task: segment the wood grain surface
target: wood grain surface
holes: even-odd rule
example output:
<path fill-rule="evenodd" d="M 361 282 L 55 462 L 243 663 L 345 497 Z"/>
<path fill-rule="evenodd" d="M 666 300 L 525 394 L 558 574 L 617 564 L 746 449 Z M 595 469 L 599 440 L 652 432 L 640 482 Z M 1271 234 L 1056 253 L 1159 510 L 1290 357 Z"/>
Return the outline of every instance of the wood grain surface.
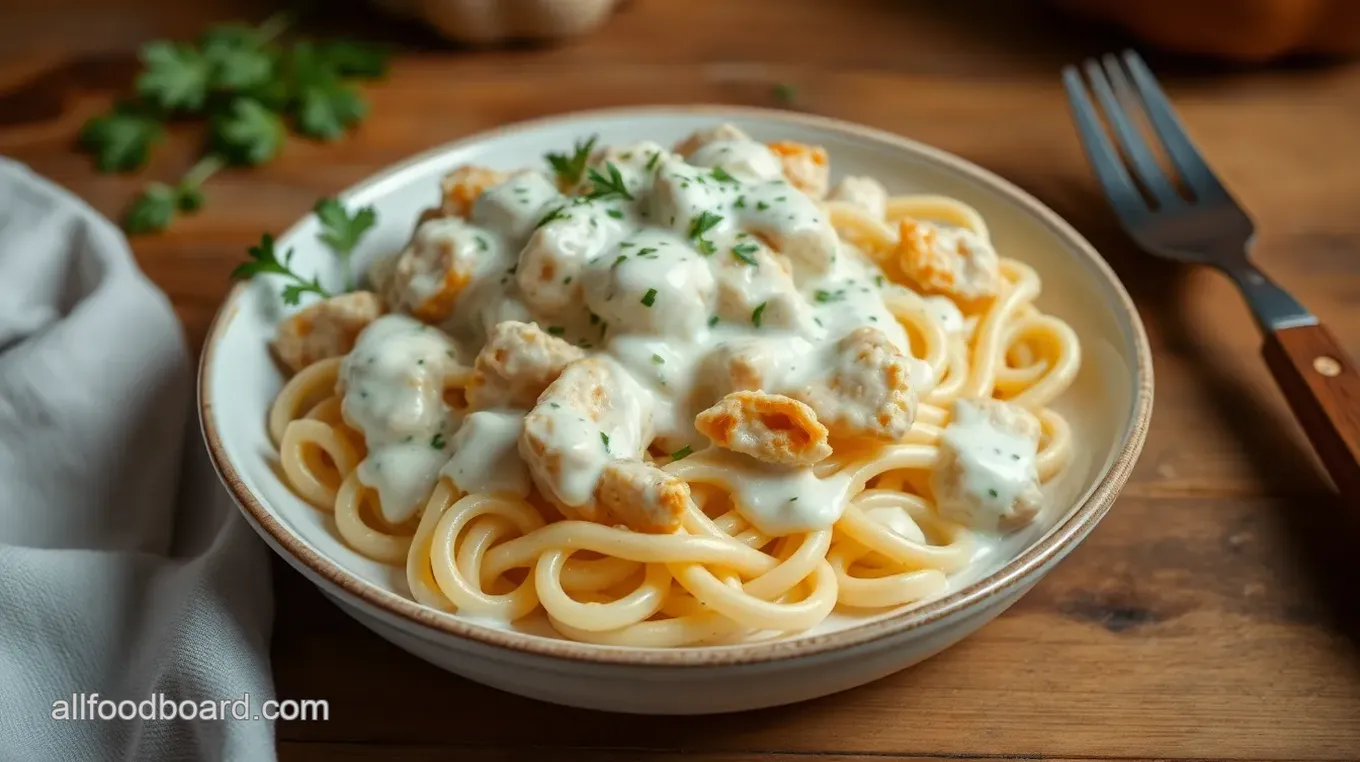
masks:
<path fill-rule="evenodd" d="M 207 208 L 165 233 L 132 243 L 143 269 L 170 295 L 196 348 L 228 284 L 227 273 L 262 231 L 280 232 L 316 200 L 412 153 L 493 125 L 563 111 L 624 104 L 710 102 L 774 106 L 774 84 L 796 87 L 795 108 L 885 128 L 958 154 L 1015 181 L 1065 216 L 1104 253 L 1135 297 L 1154 346 L 1158 398 L 1146 449 L 1122 497 L 1093 535 L 1013 609 L 960 645 L 915 668 L 853 692 L 787 708 L 708 718 L 621 717 L 553 707 L 509 696 L 436 671 L 361 629 L 279 562 L 273 660 L 280 697 L 329 699 L 331 721 L 277 726 L 283 760 L 644 761 L 762 762 L 969 759 L 1360 760 L 1360 538 L 1260 358 L 1261 337 L 1230 283 L 1215 274 L 1144 258 L 1123 241 L 1078 148 L 1057 74 L 1060 65 L 1125 42 L 1028 2 L 817 0 L 634 0 L 595 35 L 559 46 L 483 51 L 448 47 L 413 25 L 390 22 L 338 1 L 314 27 L 360 33 L 403 46 L 389 79 L 371 88 L 373 115 L 355 135 L 333 145 L 291 141 L 278 161 L 257 171 L 228 171 L 209 182 Z M 1222 70 L 1153 56 L 1151 61 L 1213 166 L 1258 221 L 1257 261 L 1326 322 L 1349 355 L 1360 358 L 1360 67 L 1299 65 L 1269 70 Z M 73 189 L 104 213 L 117 214 L 143 182 L 176 176 L 193 162 L 199 135 L 179 128 L 142 175 L 101 177 L 71 145 L 80 123 L 130 82 L 135 45 L 156 35 L 192 33 L 211 20 L 264 17 L 272 5 L 262 0 L 23 0 L 0 7 L 0 150 Z"/>

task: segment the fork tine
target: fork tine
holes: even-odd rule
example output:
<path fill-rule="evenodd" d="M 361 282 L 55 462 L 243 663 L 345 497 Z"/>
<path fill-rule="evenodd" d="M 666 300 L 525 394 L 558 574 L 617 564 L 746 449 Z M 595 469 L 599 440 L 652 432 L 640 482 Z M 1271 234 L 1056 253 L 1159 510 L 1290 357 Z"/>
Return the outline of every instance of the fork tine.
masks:
<path fill-rule="evenodd" d="M 1147 206 L 1110 141 L 1097 116 L 1096 110 L 1087 93 L 1079 73 L 1074 66 L 1066 66 L 1063 70 L 1063 80 L 1082 146 L 1114 210 L 1127 225 L 1146 216 L 1148 212 Z"/>
<path fill-rule="evenodd" d="M 1227 198 L 1228 195 L 1191 140 L 1158 82 L 1141 57 L 1133 50 L 1123 52 L 1123 60 L 1134 80 L 1144 108 L 1155 130 L 1181 176 L 1198 198 L 1216 195 Z"/>
<path fill-rule="evenodd" d="M 1138 179 L 1153 195 L 1160 206 L 1167 206 L 1178 202 L 1178 197 L 1168 178 L 1159 165 L 1154 155 L 1121 104 L 1122 99 L 1126 104 L 1130 99 L 1117 97 L 1116 93 L 1124 84 L 1122 95 L 1130 91 L 1116 60 L 1110 59 L 1105 62 L 1105 70 L 1094 60 L 1087 60 L 1084 66 L 1091 88 L 1102 107 L 1106 120 L 1113 128 L 1113 133 L 1123 153 L 1130 161 Z"/>

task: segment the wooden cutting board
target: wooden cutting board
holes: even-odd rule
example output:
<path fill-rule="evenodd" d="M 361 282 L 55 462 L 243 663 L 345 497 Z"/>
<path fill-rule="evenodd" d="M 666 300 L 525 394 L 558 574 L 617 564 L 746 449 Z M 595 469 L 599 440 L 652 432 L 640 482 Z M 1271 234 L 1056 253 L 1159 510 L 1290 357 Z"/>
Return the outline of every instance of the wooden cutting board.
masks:
<path fill-rule="evenodd" d="M 144 270 L 169 293 L 196 347 L 228 286 L 227 273 L 262 231 L 279 232 L 326 195 L 412 153 L 493 125 L 563 111 L 624 104 L 710 102 L 774 106 L 777 83 L 795 87 L 793 108 L 858 121 L 939 146 L 994 170 L 1033 193 L 1071 221 L 1106 255 L 1137 300 L 1155 349 L 1157 395 L 1152 429 L 1141 461 L 1112 513 L 1088 540 L 1015 607 L 969 640 L 914 669 L 856 691 L 789 708 L 712 718 L 636 718 L 562 709 L 508 696 L 433 670 L 355 625 L 279 562 L 273 659 L 279 697 L 328 699 L 330 721 L 279 724 L 280 753 L 285 760 L 645 760 L 762 761 L 954 759 L 1360 759 L 1360 532 L 1343 524 L 1338 503 L 1260 360 L 1258 335 L 1242 303 L 1224 278 L 1143 258 L 1122 239 L 1077 146 L 1057 74 L 1060 65 L 1122 43 L 1025 3 L 784 0 L 636 0 L 593 36 L 558 47 L 473 52 L 444 46 L 417 28 L 338 8 L 329 27 L 405 44 L 389 79 L 371 88 L 373 115 L 355 135 L 331 146 L 291 141 L 279 160 L 260 170 L 226 172 L 209 182 L 207 207 L 164 234 L 133 241 Z M 1298 68 L 1229 72 L 1153 58 L 1184 118 L 1224 180 L 1258 219 L 1260 264 L 1332 326 L 1353 356 L 1360 352 L 1360 68 Z M 141 178 L 99 176 L 71 146 L 76 129 L 130 81 L 132 49 L 150 36 L 191 34 L 210 20 L 264 17 L 270 4 L 257 0 L 51 0 L 0 8 L 0 148 L 116 216 L 142 182 L 176 176 L 194 160 L 195 136 L 178 132 Z"/>

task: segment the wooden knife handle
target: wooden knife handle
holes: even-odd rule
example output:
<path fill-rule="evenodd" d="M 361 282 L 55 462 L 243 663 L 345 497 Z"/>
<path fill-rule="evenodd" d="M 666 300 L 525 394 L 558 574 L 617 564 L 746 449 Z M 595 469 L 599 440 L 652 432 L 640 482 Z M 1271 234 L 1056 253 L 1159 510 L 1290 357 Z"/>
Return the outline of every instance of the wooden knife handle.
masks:
<path fill-rule="evenodd" d="M 1262 351 L 1265 360 L 1293 411 L 1344 499 L 1349 504 L 1360 505 L 1360 371 L 1353 360 L 1348 358 L 1331 332 L 1322 324 L 1281 329 L 1268 335 Z"/>

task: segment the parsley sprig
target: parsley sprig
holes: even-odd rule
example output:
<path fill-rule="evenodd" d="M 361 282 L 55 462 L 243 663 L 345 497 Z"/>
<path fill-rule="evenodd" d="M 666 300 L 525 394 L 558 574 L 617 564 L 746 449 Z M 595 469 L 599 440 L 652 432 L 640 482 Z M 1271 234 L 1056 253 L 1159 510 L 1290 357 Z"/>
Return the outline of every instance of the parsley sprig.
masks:
<path fill-rule="evenodd" d="M 596 134 L 584 141 L 577 141 L 574 145 L 573 153 L 569 156 L 565 154 L 553 153 L 548 153 L 545 157 L 553 169 L 561 185 L 565 187 L 571 187 L 579 183 L 585 171 L 587 162 L 598 138 Z"/>
<path fill-rule="evenodd" d="M 628 191 L 618 168 L 611 162 L 606 162 L 607 178 L 594 168 L 589 169 L 587 175 L 594 188 L 585 197 L 591 199 L 603 199 L 617 196 L 626 200 L 634 200 L 633 196 Z"/>
<path fill-rule="evenodd" d="M 339 201 L 333 198 L 322 198 L 313 208 L 322 228 L 317 237 L 332 250 L 340 260 L 342 277 L 345 290 L 353 290 L 355 286 L 351 270 L 351 256 L 359 241 L 376 223 L 376 210 L 371 206 L 362 207 L 350 215 Z"/>
<path fill-rule="evenodd" d="M 282 297 L 285 304 L 296 305 L 300 302 L 301 296 L 306 293 L 313 293 L 323 298 L 328 298 L 332 295 L 320 284 L 315 275 L 309 280 L 292 270 L 291 265 L 294 250 L 290 248 L 279 261 L 273 237 L 269 233 L 262 234 L 260 243 L 248 249 L 249 261 L 237 266 L 230 275 L 234 279 L 248 279 L 261 274 L 279 274 L 290 282 L 283 288 Z"/>
<path fill-rule="evenodd" d="M 716 250 L 716 245 L 702 236 L 722 221 L 723 217 L 706 210 L 692 220 L 688 232 L 689 238 L 695 242 L 697 250 L 705 256 L 712 255 Z"/>
<path fill-rule="evenodd" d="M 356 78 L 379 77 L 386 73 L 387 50 L 351 40 L 281 44 L 275 41 L 296 22 L 292 14 L 279 13 L 256 26 L 234 23 L 211 26 L 194 40 L 157 40 L 147 43 L 140 52 L 142 68 L 134 83 L 135 98 L 118 102 L 110 112 L 90 118 L 80 130 L 79 147 L 92 155 L 99 172 L 130 172 L 144 167 L 154 146 L 162 140 L 167 119 L 188 116 L 202 118 L 207 125 L 209 152 L 177 182 L 152 182 L 141 191 L 124 214 L 124 227 L 131 233 L 150 233 L 169 227 L 177 213 L 193 213 L 203 205 L 202 185 L 226 164 L 256 165 L 271 161 L 282 148 L 289 127 L 308 139 L 336 140 L 366 115 L 369 107 L 351 81 Z"/>

